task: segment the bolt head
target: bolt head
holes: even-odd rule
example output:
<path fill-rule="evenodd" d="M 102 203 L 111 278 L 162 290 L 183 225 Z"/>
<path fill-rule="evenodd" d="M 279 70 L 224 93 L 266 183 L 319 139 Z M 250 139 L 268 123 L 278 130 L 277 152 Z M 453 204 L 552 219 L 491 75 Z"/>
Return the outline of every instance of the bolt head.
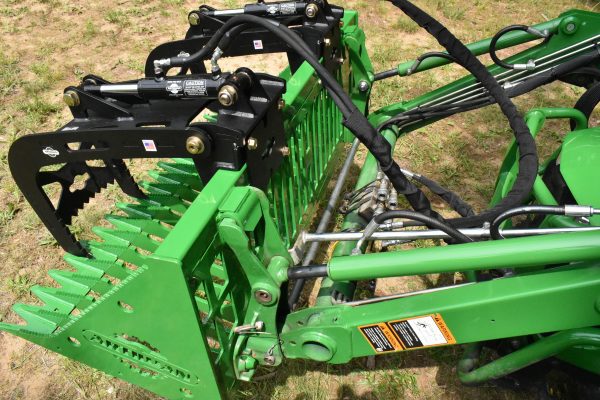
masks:
<path fill-rule="evenodd" d="M 326 47 L 330 47 L 331 45 L 331 39 L 327 38 L 325 40 L 324 38 L 324 43 Z"/>
<path fill-rule="evenodd" d="M 234 86 L 230 85 L 224 85 L 220 90 L 218 94 L 218 99 L 221 105 L 228 107 L 233 105 L 237 102 L 238 98 L 238 94 L 237 90 Z"/>
<path fill-rule="evenodd" d="M 370 85 L 367 81 L 363 80 L 362 79 L 359 83 L 359 90 L 362 92 L 366 92 L 369 90 L 370 86 Z"/>
<path fill-rule="evenodd" d="M 74 91 L 66 91 L 63 96 L 63 100 L 67 106 L 71 107 L 75 107 L 80 105 L 80 99 L 78 94 Z"/>
<path fill-rule="evenodd" d="M 188 17 L 188 21 L 192 26 L 196 26 L 199 24 L 200 18 L 199 14 L 195 12 L 191 12 Z"/>
<path fill-rule="evenodd" d="M 308 18 L 312 18 L 316 17 L 319 11 L 319 8 L 316 4 L 312 3 L 311 3 L 306 6 L 305 13 Z"/>
<path fill-rule="evenodd" d="M 280 149 L 281 154 L 285 157 L 289 157 L 290 155 L 290 151 L 289 147 L 285 146 Z"/>
<path fill-rule="evenodd" d="M 252 137 L 250 137 L 247 141 L 247 148 L 250 150 L 256 150 L 258 147 L 258 141 L 256 138 Z M 257 291 L 257 293 L 260 292 L 262 291 Z"/>
<path fill-rule="evenodd" d="M 271 293 L 265 290 L 261 289 L 260 289 L 255 292 L 255 297 L 258 302 L 263 304 L 267 304 L 271 302 L 273 298 L 272 297 Z"/>
<path fill-rule="evenodd" d="M 265 364 L 270 365 L 274 365 L 276 361 L 275 357 L 271 355 L 266 355 L 264 358 L 264 360 Z"/>
<path fill-rule="evenodd" d="M 189 153 L 193 155 L 195 155 L 202 154 L 205 150 L 205 146 L 204 142 L 200 137 L 196 136 L 191 136 L 187 139 L 186 144 L 186 148 Z"/>

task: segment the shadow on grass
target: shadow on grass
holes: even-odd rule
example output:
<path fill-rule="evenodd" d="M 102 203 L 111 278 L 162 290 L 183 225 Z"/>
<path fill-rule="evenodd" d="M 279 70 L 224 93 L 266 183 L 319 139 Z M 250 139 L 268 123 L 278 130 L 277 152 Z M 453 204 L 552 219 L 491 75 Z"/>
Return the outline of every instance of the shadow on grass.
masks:
<path fill-rule="evenodd" d="M 391 354 L 377 357 L 373 368 L 367 368 L 367 358 L 356 359 L 345 365 L 330 365 L 304 360 L 286 360 L 282 366 L 263 372 L 264 380 L 259 376 L 256 382 L 243 384 L 235 394 L 234 399 L 248 399 L 265 400 L 269 399 L 312 400 L 323 399 L 350 400 L 354 399 L 363 400 L 417 398 L 442 398 L 465 399 L 484 398 L 488 400 L 497 399 L 527 399 L 533 396 L 529 387 L 518 391 L 491 383 L 476 387 L 464 387 L 458 379 L 455 366 L 463 353 L 459 346 Z M 421 375 L 430 368 L 424 380 Z"/>

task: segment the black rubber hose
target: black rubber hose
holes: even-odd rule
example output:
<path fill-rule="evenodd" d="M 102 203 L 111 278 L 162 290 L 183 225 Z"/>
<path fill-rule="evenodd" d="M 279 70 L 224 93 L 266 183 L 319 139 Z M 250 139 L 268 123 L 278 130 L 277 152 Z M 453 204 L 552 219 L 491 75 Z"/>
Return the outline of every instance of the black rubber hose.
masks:
<path fill-rule="evenodd" d="M 406 75 L 411 75 L 420 65 L 425 59 L 432 57 L 438 57 L 447 59 L 455 63 L 455 59 L 450 55 L 446 53 L 440 52 L 429 52 L 425 53 L 418 57 L 414 64 L 407 70 Z M 374 81 L 381 80 L 400 75 L 397 68 L 375 74 Z"/>
<path fill-rule="evenodd" d="M 499 215 L 492 223 L 490 227 L 490 234 L 493 239 L 505 239 L 500 233 L 499 230 L 500 225 L 505 221 L 516 216 L 529 214 L 546 215 L 565 215 L 565 206 L 551 206 L 529 205 L 515 208 L 507 211 Z"/>
<path fill-rule="evenodd" d="M 379 163 L 381 168 L 399 194 L 404 195 L 413 208 L 417 211 L 440 218 L 438 214 L 431 210 L 431 204 L 424 194 L 411 182 L 404 175 L 392 156 L 392 146 L 383 136 L 378 133 L 363 114 L 354 104 L 338 82 L 316 58 L 304 42 L 294 35 L 290 29 L 276 22 L 249 15 L 240 15 L 228 20 L 215 34 L 204 48 L 198 52 L 188 57 L 176 57 L 170 59 L 170 67 L 184 67 L 203 60 L 210 50 L 205 50 L 211 46 L 216 47 L 227 31 L 238 25 L 249 23 L 260 26 L 268 30 L 289 45 L 291 49 L 300 55 L 310 64 L 321 79 L 324 86 L 344 116 L 343 124 L 363 143 Z"/>
<path fill-rule="evenodd" d="M 499 39 L 507 33 L 513 31 L 524 31 L 535 35 L 537 31 L 525 25 L 511 25 L 501 29 L 501 30 L 496 33 L 490 41 L 489 52 L 491 58 L 495 64 L 505 69 L 510 70 L 515 68 L 515 66 L 507 63 L 499 58 L 496 53 L 496 46 Z M 539 37 L 543 38 L 546 42 L 550 37 L 549 33 L 546 37 Z"/>
<path fill-rule="evenodd" d="M 494 99 L 490 97 L 483 98 L 466 102 L 448 104 L 425 107 L 418 107 L 399 114 L 391 118 L 378 126 L 377 130 L 380 132 L 390 126 L 394 125 L 401 128 L 416 122 L 436 118 L 444 118 L 455 114 L 472 110 L 495 103 Z"/>
<path fill-rule="evenodd" d="M 327 265 L 309 265 L 307 266 L 289 268 L 287 271 L 289 280 L 306 279 L 321 277 L 328 277 L 328 269 Z"/>
<path fill-rule="evenodd" d="M 472 207 L 458 195 L 452 191 L 442 186 L 435 181 L 425 176 L 415 174 L 413 177 L 414 180 L 424 185 L 443 200 L 454 210 L 463 217 L 467 217 L 475 215 Z"/>
<path fill-rule="evenodd" d="M 374 222 L 381 225 L 386 221 L 392 219 L 402 218 L 420 222 L 433 229 L 438 229 L 444 232 L 459 243 L 467 243 L 475 241 L 448 224 L 438 220 L 419 213 L 407 210 L 393 210 L 385 212 L 374 217 Z"/>
<path fill-rule="evenodd" d="M 576 109 L 580 111 L 589 119 L 592 113 L 596 107 L 600 102 L 600 81 L 592 86 L 579 98 L 574 107 Z M 571 120 L 571 130 L 575 130 L 576 126 L 576 122 L 573 120 Z"/>
<path fill-rule="evenodd" d="M 482 85 L 496 101 L 507 118 L 514 133 L 519 152 L 519 172 L 511 190 L 496 206 L 475 216 L 450 220 L 448 222 L 455 227 L 466 227 L 481 226 L 485 222 L 491 221 L 508 209 L 520 205 L 527 200 L 537 175 L 538 161 L 535 142 L 524 120 L 504 90 L 480 61 L 456 37 L 437 21 L 422 10 L 406 0 L 391 0 L 392 3 L 437 39 L 437 40 L 457 62 L 470 72 Z"/>
<path fill-rule="evenodd" d="M 451 55 L 447 53 L 441 52 L 427 52 L 418 57 L 414 64 L 406 71 L 407 76 L 410 75 L 415 72 L 423 61 L 428 58 L 435 57 L 443 58 L 448 60 L 452 62 L 456 62 L 456 59 Z"/>
<path fill-rule="evenodd" d="M 374 76 L 374 81 L 378 81 L 400 75 L 397 68 L 394 69 L 392 69 L 378 73 L 377 72 Z"/>
<path fill-rule="evenodd" d="M 239 15 L 230 19 L 220 28 L 215 32 L 213 36 L 201 50 L 187 57 L 171 57 L 168 68 L 189 66 L 193 64 L 198 63 L 210 58 L 210 54 L 219 46 L 223 51 L 230 44 L 232 39 L 244 30 L 253 25 L 264 28 L 278 37 L 291 47 L 294 51 L 303 57 L 315 70 L 321 79 L 323 84 L 333 96 L 334 100 L 342 113 L 346 117 L 350 116 L 356 107 L 345 93 L 343 89 L 331 75 L 318 61 L 306 44 L 295 34 L 288 28 L 273 20 L 258 17 L 250 15 Z M 220 45 L 226 46 L 222 49 Z M 238 26 L 243 26 L 243 28 L 238 28 Z"/>

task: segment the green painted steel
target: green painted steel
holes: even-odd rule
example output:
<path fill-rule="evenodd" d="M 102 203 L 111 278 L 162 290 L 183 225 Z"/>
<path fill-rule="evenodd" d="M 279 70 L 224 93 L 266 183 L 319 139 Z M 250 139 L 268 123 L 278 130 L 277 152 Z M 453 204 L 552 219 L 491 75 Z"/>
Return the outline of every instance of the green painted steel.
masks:
<path fill-rule="evenodd" d="M 593 173 L 600 165 L 593 149 L 597 148 L 599 140 L 598 128 L 585 129 L 588 125 L 587 119 L 581 111 L 569 108 L 542 108 L 531 110 L 525 115 L 525 119 L 532 135 L 536 137 L 541 133 L 546 121 L 552 119 L 569 119 L 576 122 L 575 131 L 566 136 L 562 145 L 546 160 L 541 165 L 532 192 L 533 198 L 541 204 L 556 206 L 557 202 L 550 190 L 543 181 L 542 177 L 548 165 L 560 158 L 560 165 L 561 173 L 566 179 L 563 169 L 569 177 L 567 182 L 571 190 L 577 193 L 578 204 L 600 207 L 600 201 L 597 193 L 589 183 L 594 181 Z M 518 172 L 518 155 L 517 146 L 513 139 L 508 149 L 497 178 L 496 187 L 491 203 L 493 205 L 499 202 L 511 189 Z M 572 218 L 561 216 L 549 216 L 542 223 L 541 227 L 572 227 L 583 226 Z M 600 225 L 600 218 L 595 216 L 590 219 L 591 225 Z M 511 226 L 508 220 L 502 227 Z"/>
<path fill-rule="evenodd" d="M 458 367 L 458 372 L 460 380 L 464 383 L 469 384 L 475 384 L 502 377 L 539 361 L 558 355 L 567 350 L 574 348 L 595 348 L 600 349 L 600 329 L 592 328 L 562 331 L 546 337 L 542 337 L 534 343 L 474 370 L 476 358 L 470 357 L 462 360 Z M 598 364 L 597 360 L 592 364 Z"/>
<path fill-rule="evenodd" d="M 329 264 L 329 279 L 323 279 L 316 306 L 286 315 L 282 307 L 291 259 L 287 252 L 301 229 L 307 227 L 336 163 L 340 144 L 351 139 L 342 125 L 342 116 L 306 62 L 292 75 L 289 68 L 280 74 L 287 82 L 283 111 L 289 154 L 265 193 L 246 185 L 245 167 L 238 171 L 219 171 L 209 182 L 201 183 L 192 161 L 181 159 L 157 163 L 157 170 L 149 173 L 152 180 L 141 185 L 150 196 L 133 204 L 119 203 L 120 214 L 105 216 L 112 228 L 94 228 L 100 240 L 87 243 L 92 258 L 64 256 L 72 270 L 54 270 L 49 273 L 60 288 L 36 286 L 31 290 L 44 304 L 40 306 L 16 304 L 14 310 L 26 323 L 22 325 L 0 324 L 1 329 L 171 399 L 194 398 L 223 399 L 237 380 L 251 380 L 259 365 L 277 366 L 287 357 L 342 363 L 355 357 L 377 354 L 360 332 L 358 326 L 439 313 L 458 344 L 560 331 L 501 361 L 463 375 L 465 381 L 477 381 L 502 374 L 551 354 L 600 373 L 596 349 L 583 352 L 581 344 L 597 347 L 597 333 L 588 327 L 600 325 L 600 232 L 587 232 L 476 243 L 349 257 L 355 242 L 339 243 Z M 354 280 L 396 276 L 491 269 L 517 267 L 518 276 L 443 290 L 357 304 L 334 304 L 331 294 L 336 291 L 352 296 Z M 588 129 L 584 115 L 572 109 L 541 109 L 530 112 L 526 118 L 534 137 L 548 118 L 573 118 L 579 126 L 547 163 L 562 155 L 561 171 L 578 194 L 578 202 L 598 202 L 598 193 L 584 188 L 585 182 L 594 181 L 599 159 L 580 156 L 586 152 L 600 154 L 600 129 Z M 366 114 L 374 75 L 356 11 L 345 11 L 340 42 L 344 59 L 336 76 L 358 108 Z M 542 57 L 593 36 L 600 21 L 599 14 L 572 11 L 537 27 L 555 32 L 552 40 L 509 58 L 509 63 Z M 369 117 L 375 125 L 395 114 L 465 89 L 475 81 L 470 76 L 411 101 L 383 108 Z M 509 191 L 516 175 L 518 152 L 513 144 L 502 167 L 493 204 Z M 357 189 L 375 180 L 379 168 L 373 155 L 368 155 L 356 183 Z M 531 197 L 545 204 L 557 203 L 541 178 L 543 166 Z M 500 40 L 501 49 L 529 41 L 531 36 L 516 31 Z M 364 222 L 356 213 L 348 214 L 341 229 L 362 230 Z M 554 226 L 580 226 L 571 219 L 551 217 L 544 223 Z M 382 134 L 393 146 L 401 132 L 387 129 Z M 439 58 L 423 62 L 420 71 L 447 63 Z M 470 45 L 477 55 L 488 50 L 489 40 Z M 570 263 L 557 268 L 533 270 L 529 268 Z M 403 75 L 412 62 L 398 67 Z M 502 71 L 498 66 L 489 68 L 494 74 Z"/>
<path fill-rule="evenodd" d="M 308 63 L 304 63 L 291 77 L 289 67 L 281 75 L 286 81 L 284 121 L 290 155 L 272 179 L 268 193 L 272 206 L 271 211 L 278 224 L 282 236 L 288 245 L 292 244 L 298 232 L 310 223 L 313 212 L 316 208 L 317 200 L 323 192 L 339 154 L 335 151 L 343 140 L 351 140 L 342 124 L 342 116 L 328 94 L 322 87 L 312 68 Z M 366 111 L 370 91 L 362 92 L 358 88 L 361 80 L 372 81 L 373 71 L 365 46 L 365 35 L 358 25 L 358 12 L 345 10 L 340 45 L 345 49 L 344 62 L 338 71 L 336 77 L 361 111 Z"/>
<path fill-rule="evenodd" d="M 600 169 L 600 128 L 594 128 L 590 129 L 582 130 L 572 132 L 566 136 L 563 142 L 560 157 L 560 172 L 578 204 L 590 205 L 596 208 L 600 208 L 600 193 L 592 188 L 590 188 L 590 182 L 598 182 L 598 178 L 597 174 Z M 590 219 L 591 224 L 600 225 L 600 216 L 595 216 Z"/>
<path fill-rule="evenodd" d="M 595 262 L 562 267 L 513 277 L 471 284 L 439 291 L 357 305 L 339 305 L 327 307 L 312 307 L 289 315 L 281 335 L 283 352 L 286 358 L 310 358 L 316 352 L 306 350 L 322 347 L 321 355 L 328 354 L 330 363 L 346 363 L 353 358 L 378 354 L 359 331 L 358 326 L 370 325 L 439 313 L 458 344 L 475 342 L 595 326 L 600 324 L 600 265 Z"/>
<path fill-rule="evenodd" d="M 23 326 L 0 324 L 0 328 L 76 360 L 169 398 L 182 398 L 201 394 L 218 399 L 233 378 L 229 366 L 217 360 L 228 348 L 214 349 L 209 342 L 210 329 L 204 327 L 199 311 L 207 310 L 211 299 L 190 291 L 187 281 L 193 268 L 189 253 L 206 246 L 204 239 L 215 240 L 214 220 L 219 206 L 244 172 L 219 171 L 203 190 L 192 161 L 159 162 L 161 170 L 151 174 L 157 179 L 144 185 L 150 197 L 135 204 L 117 204 L 123 215 L 110 215 L 105 218 L 114 228 L 96 228 L 95 233 L 104 241 L 88 243 L 93 259 L 65 255 L 65 260 L 75 271 L 52 270 L 49 274 L 61 288 L 35 286 L 32 291 L 44 304 L 43 306 L 15 305 L 14 310 L 27 323 Z M 221 266 L 208 264 L 212 274 L 227 279 Z M 216 283 L 211 286 L 214 291 L 222 291 L 224 286 Z M 198 216 L 205 218 L 205 224 L 198 224 Z M 204 281 L 211 275 L 204 271 Z"/>
<path fill-rule="evenodd" d="M 353 256 L 332 258 L 328 265 L 328 275 L 332 280 L 358 280 L 389 277 L 499 268 L 512 268 L 565 263 L 579 261 L 600 260 L 600 232 L 594 231 L 557 234 L 536 237 L 530 237 L 461 244 L 449 246 L 416 249 L 399 253 L 375 253 L 363 255 L 359 264 Z"/>
<path fill-rule="evenodd" d="M 553 53 L 566 49 L 570 51 L 585 47 L 579 43 L 586 41 L 592 45 L 598 41 L 598 33 L 597 28 L 600 24 L 600 14 L 581 10 L 571 10 L 562 14 L 556 19 L 533 26 L 539 29 L 546 29 L 555 33 L 548 42 L 536 45 L 507 59 L 508 63 L 525 63 L 531 59 L 541 59 Z M 476 83 L 473 77 L 469 75 L 461 79 L 405 102 L 401 102 L 384 107 L 374 112 L 370 117 L 371 121 L 376 125 L 401 112 L 418 107 L 430 102 L 443 99 L 452 94 L 459 94 L 463 91 L 467 90 Z M 532 39 L 530 35 L 523 32 L 516 31 L 508 33 L 499 40 L 499 47 L 506 48 L 527 42 Z M 429 69 L 445 65 L 450 61 L 439 58 L 431 58 L 424 61 L 418 71 Z M 489 50 L 489 40 L 483 40 L 467 46 L 476 54 L 486 54 Z M 493 64 L 487 69 L 493 74 L 503 73 L 504 69 Z M 429 121 L 423 124 L 415 124 L 401 132 L 413 131 L 434 121 Z M 404 74 L 414 62 L 408 62 L 399 66 L 399 71 Z M 586 51 L 593 51 L 592 47 Z M 567 57 L 560 60 L 570 59 Z"/>
<path fill-rule="evenodd" d="M 287 82 L 283 114 L 290 153 L 273 178 L 267 194 L 245 185 L 245 168 L 238 172 L 220 171 L 203 186 L 191 161 L 159 162 L 159 170 L 148 173 L 153 181 L 140 184 L 149 194 L 148 199 L 132 204 L 117 204 L 122 214 L 105 217 L 114 228 L 94 228 L 101 241 L 88 243 L 93 258 L 64 257 L 75 272 L 58 270 L 49 273 L 61 288 L 35 287 L 31 290 L 43 302 L 43 306 L 16 305 L 14 310 L 25 321 L 25 325 L 0 324 L 0 328 L 170 399 L 224 397 L 236 380 L 250 380 L 259 364 L 276 365 L 282 361 L 277 335 L 276 314 L 287 269 L 291 263 L 287 250 L 301 228 L 311 222 L 312 212 L 337 162 L 337 150 L 344 137 L 341 114 L 319 82 L 310 66 L 305 62 L 292 76 L 287 69 L 280 74 Z M 372 69 L 364 48 L 364 34 L 358 26 L 357 12 L 346 11 L 340 44 L 345 50 L 344 62 L 337 73 L 337 78 L 362 110 L 366 110 L 369 93 L 357 89 L 361 79 L 372 79 Z M 270 334 L 253 335 L 252 329 L 237 334 L 236 328 L 258 324 Z"/>

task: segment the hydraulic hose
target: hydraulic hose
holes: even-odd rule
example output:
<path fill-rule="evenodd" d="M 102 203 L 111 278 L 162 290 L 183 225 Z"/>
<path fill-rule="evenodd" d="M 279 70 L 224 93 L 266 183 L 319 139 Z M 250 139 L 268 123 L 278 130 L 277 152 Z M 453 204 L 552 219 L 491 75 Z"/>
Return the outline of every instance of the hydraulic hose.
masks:
<path fill-rule="evenodd" d="M 500 225 L 505 221 L 516 216 L 529 214 L 546 215 L 561 215 L 573 217 L 588 217 L 599 214 L 600 210 L 595 209 L 589 206 L 573 205 L 552 206 L 534 205 L 528 205 L 515 208 L 502 213 L 493 221 L 490 227 L 490 234 L 493 239 L 505 239 L 499 231 Z"/>
<path fill-rule="evenodd" d="M 388 220 L 393 219 L 402 218 L 420 222 L 433 229 L 438 229 L 444 232 L 459 243 L 469 243 L 475 241 L 448 224 L 438 220 L 419 213 L 407 210 L 394 210 L 385 212 L 374 217 L 373 222 L 378 225 L 381 225 Z"/>
<path fill-rule="evenodd" d="M 496 206 L 478 215 L 464 218 L 453 219 L 448 221 L 453 227 L 468 227 L 479 226 L 494 219 L 503 212 L 525 202 L 531 191 L 537 174 L 538 160 L 535 142 L 523 118 L 518 112 L 515 106 L 502 88 L 481 62 L 469 51 L 467 47 L 442 25 L 422 10 L 406 0 L 392 0 L 390 1 L 418 24 L 429 32 L 446 50 L 452 56 L 479 81 L 495 100 L 507 118 L 515 136 L 519 151 L 519 172 L 512 189 Z"/>
<path fill-rule="evenodd" d="M 534 28 L 529 27 L 525 25 L 510 25 L 500 30 L 490 41 L 489 52 L 491 58 L 496 65 L 508 70 L 512 69 L 519 70 L 524 70 L 535 69 L 535 62 L 531 61 L 526 64 L 509 64 L 499 58 L 496 53 L 496 45 L 500 38 L 509 32 L 518 30 L 523 31 L 543 39 L 546 41 L 550 38 L 550 34 L 547 32 L 541 32 Z"/>
<path fill-rule="evenodd" d="M 203 61 L 225 36 L 227 32 L 239 25 L 247 23 L 261 27 L 266 29 L 290 46 L 291 49 L 300 55 L 310 64 L 321 79 L 324 86 L 344 116 L 343 124 L 362 142 L 378 161 L 382 170 L 390 180 L 397 192 L 406 196 L 413 209 L 419 212 L 441 218 L 431 210 L 430 202 L 418 188 L 405 177 L 397 163 L 393 160 L 391 144 L 371 125 L 361 111 L 357 108 L 338 82 L 316 58 L 305 43 L 298 38 L 291 30 L 275 21 L 248 15 L 240 15 L 230 19 L 218 30 L 204 48 L 188 57 L 176 57 L 169 59 L 156 61 L 154 65 L 158 68 L 185 67 Z M 224 39 L 226 44 L 230 39 Z"/>

